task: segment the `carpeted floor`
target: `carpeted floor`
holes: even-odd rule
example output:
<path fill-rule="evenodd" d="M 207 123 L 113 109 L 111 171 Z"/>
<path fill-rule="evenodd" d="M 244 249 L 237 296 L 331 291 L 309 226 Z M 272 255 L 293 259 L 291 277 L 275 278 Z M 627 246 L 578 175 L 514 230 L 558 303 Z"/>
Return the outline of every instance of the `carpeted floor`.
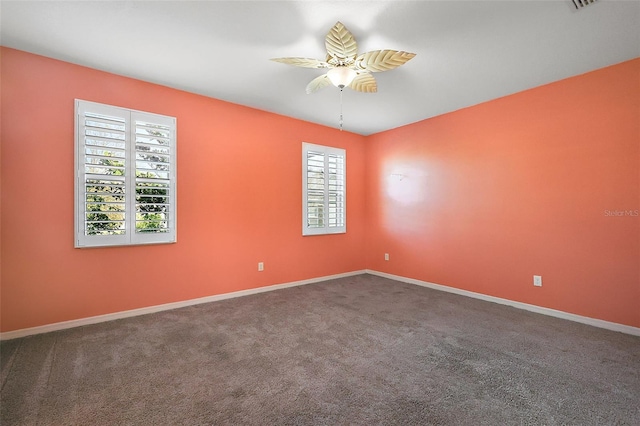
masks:
<path fill-rule="evenodd" d="M 348 425 L 640 425 L 640 338 L 369 275 L 352 277 L 30 337 L 1 342 L 1 425 L 10 425 Z"/>

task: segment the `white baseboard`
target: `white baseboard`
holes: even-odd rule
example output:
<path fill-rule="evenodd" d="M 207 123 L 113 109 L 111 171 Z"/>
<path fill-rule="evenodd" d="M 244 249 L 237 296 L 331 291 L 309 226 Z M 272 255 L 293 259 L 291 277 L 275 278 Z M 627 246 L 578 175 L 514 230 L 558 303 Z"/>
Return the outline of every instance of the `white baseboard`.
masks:
<path fill-rule="evenodd" d="M 587 317 L 552 309 L 482 294 L 410 278 L 367 269 L 345 273 L 274 285 L 209 296 L 193 299 L 108 314 L 78 319 L 0 333 L 0 340 L 6 340 L 104 322 L 190 306 L 199 304 L 212 302 L 298 286 L 334 279 L 358 275 L 366 273 L 442 291 L 509 306 L 541 314 L 568 320 L 640 337 L 640 328 Z"/>
<path fill-rule="evenodd" d="M 612 322 L 591 318 L 543 307 L 491 296 L 460 289 L 409 278 L 377 271 L 373 270 L 365 270 L 366 273 L 399 281 L 412 284 L 469 297 L 505 305 L 541 314 L 585 324 L 601 328 L 632 335 L 640 336 L 640 328 Z"/>
<path fill-rule="evenodd" d="M 120 319 L 180 308 L 200 304 L 212 302 L 255 294 L 330 280 L 340 278 L 364 274 L 366 270 L 361 270 L 350 272 L 320 277 L 304 280 L 261 287 L 199 298 L 153 306 L 84 318 L 55 323 L 12 331 L 0 333 L 0 340 L 6 340 L 55 331 Z"/>

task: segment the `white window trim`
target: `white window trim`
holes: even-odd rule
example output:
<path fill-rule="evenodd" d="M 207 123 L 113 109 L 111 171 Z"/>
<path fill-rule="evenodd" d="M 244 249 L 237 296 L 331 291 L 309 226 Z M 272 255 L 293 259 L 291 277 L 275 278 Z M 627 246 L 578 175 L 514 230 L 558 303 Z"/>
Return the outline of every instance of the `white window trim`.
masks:
<path fill-rule="evenodd" d="M 347 191 L 347 181 L 346 177 L 347 169 L 347 165 L 346 150 L 339 148 L 330 147 L 303 142 L 302 147 L 302 196 L 303 200 L 302 207 L 302 232 L 303 236 L 335 234 L 346 233 L 347 211 L 346 207 L 347 203 L 346 197 Z M 332 154 L 342 156 L 344 168 L 343 169 L 343 211 L 342 226 L 329 227 L 328 222 L 322 227 L 310 227 L 308 224 L 308 193 L 307 189 L 308 181 L 308 169 L 307 160 L 309 151 L 322 153 L 325 154 L 325 163 L 324 168 L 327 175 L 328 165 L 328 155 Z M 328 213 L 328 191 L 328 178 L 325 182 L 324 194 L 325 210 Z"/>
<path fill-rule="evenodd" d="M 174 243 L 177 241 L 177 155 L 177 122 L 176 118 L 87 101 L 76 99 L 74 116 L 75 152 L 74 216 L 75 248 Z M 126 131 L 125 142 L 125 235 L 85 235 L 85 159 L 84 116 L 85 112 L 121 117 L 125 120 Z M 135 127 L 134 123 L 136 119 L 142 119 L 146 121 L 168 126 L 170 130 L 170 142 L 169 153 L 170 157 L 169 178 L 169 203 L 168 232 L 160 233 L 141 233 L 135 232 L 135 196 L 136 178 Z"/>

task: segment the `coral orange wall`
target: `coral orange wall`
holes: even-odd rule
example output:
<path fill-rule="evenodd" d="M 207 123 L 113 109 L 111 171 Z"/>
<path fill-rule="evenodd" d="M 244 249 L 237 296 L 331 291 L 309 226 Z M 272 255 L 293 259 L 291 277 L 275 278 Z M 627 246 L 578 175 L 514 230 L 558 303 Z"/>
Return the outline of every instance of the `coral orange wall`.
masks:
<path fill-rule="evenodd" d="M 640 59 L 630 61 L 372 136 L 367 139 L 366 203 L 367 215 L 367 268 L 626 325 L 640 327 L 640 102 Z M 543 287 L 532 286 L 532 275 L 543 275 Z M 384 261 L 384 252 L 390 253 L 390 261 Z"/>
<path fill-rule="evenodd" d="M 274 284 L 364 269 L 364 137 L 305 122 L 2 47 L 1 142 L 2 222 L 1 331 L 7 331 Z M 73 248 L 74 138 L 74 98 L 174 116 L 178 122 L 178 244 L 167 245 L 86 249 Z M 341 235 L 301 237 L 301 150 L 303 141 L 347 148 L 348 233 Z M 257 272 L 258 261 L 265 262 L 265 272 Z"/>
<path fill-rule="evenodd" d="M 610 67 L 372 136 L 366 137 L 1 47 L 1 238 L 1 331 L 7 331 L 274 284 L 368 268 L 640 328 L 640 218 L 634 214 L 640 207 L 640 59 Z M 178 117 L 178 244 L 82 250 L 73 248 L 73 103 L 74 97 Z M 348 234 L 316 237 L 301 237 L 301 141 L 344 147 L 348 152 Z M 543 275 L 543 288 L 532 287 L 533 274 Z M 257 272 L 257 261 L 265 262 L 265 272 Z M 150 273 L 149 265 L 163 268 Z"/>

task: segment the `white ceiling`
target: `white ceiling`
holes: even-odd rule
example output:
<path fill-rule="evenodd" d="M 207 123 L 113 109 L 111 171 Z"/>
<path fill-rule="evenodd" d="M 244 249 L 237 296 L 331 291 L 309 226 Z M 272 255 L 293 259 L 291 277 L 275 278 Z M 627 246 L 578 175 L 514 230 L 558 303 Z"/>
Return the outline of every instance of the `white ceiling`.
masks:
<path fill-rule="evenodd" d="M 376 75 L 379 93 L 367 94 L 344 89 L 344 129 L 366 135 L 428 118 L 640 56 L 640 1 L 600 0 L 578 11 L 570 0 L 542 1 L 446 1 L 203 1 L 196 2 L 174 1 L 109 1 L 65 2 L 1 1 L 1 45 L 30 52 L 330 126 L 337 127 L 340 109 L 339 90 L 331 86 L 309 96 L 305 92 L 306 84 L 324 71 L 289 66 L 268 60 L 275 57 L 294 56 L 325 59 L 324 36 L 339 19 L 355 36 L 360 52 L 382 49 L 405 50 L 418 55 L 402 67 Z"/>

